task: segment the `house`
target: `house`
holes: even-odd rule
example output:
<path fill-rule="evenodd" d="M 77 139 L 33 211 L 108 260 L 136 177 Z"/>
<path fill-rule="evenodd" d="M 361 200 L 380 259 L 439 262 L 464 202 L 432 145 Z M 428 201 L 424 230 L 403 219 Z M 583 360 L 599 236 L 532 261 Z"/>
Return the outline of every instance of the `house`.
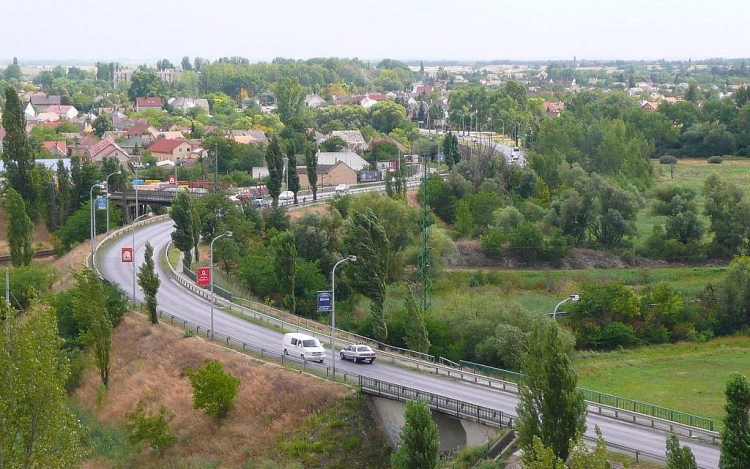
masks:
<path fill-rule="evenodd" d="M 238 136 L 233 136 L 232 139 L 236 142 L 242 144 L 257 144 L 261 143 L 257 138 L 251 135 L 236 135 Z"/>
<path fill-rule="evenodd" d="M 665 97 L 661 99 L 661 101 L 666 102 L 670 104 L 674 104 L 678 102 L 677 98 L 673 97 Z"/>
<path fill-rule="evenodd" d="M 268 139 L 265 134 L 262 130 L 256 130 L 252 129 L 250 130 L 231 130 L 230 135 L 232 138 L 240 136 L 249 136 L 253 137 L 256 141 L 250 143 L 268 144 Z M 206 132 L 209 132 L 208 128 L 206 128 Z"/>
<path fill-rule="evenodd" d="M 332 131 L 329 137 L 338 137 L 342 139 L 346 144 L 349 151 L 363 151 L 367 149 L 367 144 L 364 138 L 359 130 L 349 130 L 345 131 Z"/>
<path fill-rule="evenodd" d="M 198 98 L 198 99 L 187 97 L 173 97 L 175 98 L 170 98 L 167 102 L 170 107 L 174 110 L 179 111 L 185 113 L 191 109 L 195 108 L 199 108 L 205 110 L 208 114 L 209 110 L 209 104 L 207 99 L 203 98 Z"/>
<path fill-rule="evenodd" d="M 142 124 L 138 124 L 134 125 L 125 131 L 126 137 L 139 136 L 145 134 L 153 134 L 157 132 L 153 127 L 146 123 Z"/>
<path fill-rule="evenodd" d="M 659 106 L 659 102 L 644 102 L 641 107 L 644 111 L 648 112 L 652 112 L 658 110 Z"/>
<path fill-rule="evenodd" d="M 192 145 L 187 141 L 183 139 L 157 139 L 152 145 L 147 148 L 157 160 L 158 162 L 167 161 L 174 162 L 181 159 L 187 159 L 191 157 Z"/>
<path fill-rule="evenodd" d="M 333 164 L 318 164 L 317 169 L 317 187 L 332 186 L 336 186 L 340 184 L 352 185 L 357 183 L 357 171 L 348 166 L 344 161 L 338 161 Z M 303 191 L 310 187 L 306 166 L 298 166 L 297 171 L 299 177 L 300 187 Z"/>
<path fill-rule="evenodd" d="M 377 101 L 372 99 L 368 96 L 365 96 L 359 103 L 363 108 L 368 109 L 372 108 L 373 107 L 377 104 Z"/>
<path fill-rule="evenodd" d="M 54 157 L 66 158 L 70 155 L 68 155 L 67 145 L 65 141 L 43 141 L 43 147 Z"/>
<path fill-rule="evenodd" d="M 86 155 L 91 162 L 101 164 L 105 159 L 114 157 L 118 159 L 122 165 L 128 164 L 130 157 L 129 155 L 125 150 L 112 140 L 105 138 L 87 150 Z"/>
<path fill-rule="evenodd" d="M 415 94 L 417 95 L 421 95 L 432 92 L 434 87 L 430 85 L 423 85 L 421 86 L 416 86 L 415 89 Z"/>
<path fill-rule="evenodd" d="M 305 99 L 305 106 L 308 108 L 315 109 L 326 106 L 326 101 L 316 93 L 316 94 L 307 95 Z"/>
<path fill-rule="evenodd" d="M 162 124 L 159 128 L 159 132 L 163 132 L 178 131 L 180 130 L 179 126 L 171 122 L 170 122 Z"/>
<path fill-rule="evenodd" d="M 162 110 L 163 106 L 161 98 L 157 97 L 136 97 L 136 111 L 140 112 L 147 109 L 155 109 Z"/>
<path fill-rule="evenodd" d="M 328 165 L 332 166 L 342 160 L 344 163 L 355 171 L 367 170 L 369 163 L 361 157 L 355 153 L 350 151 L 344 151 L 340 152 L 318 152 L 318 165 Z"/>
<path fill-rule="evenodd" d="M 74 106 L 70 105 L 61 105 L 57 104 L 55 105 L 51 105 L 46 108 L 45 113 L 52 113 L 56 114 L 61 118 L 65 118 L 69 120 L 75 118 L 78 114 L 78 110 Z"/>
<path fill-rule="evenodd" d="M 544 110 L 547 117 L 551 118 L 555 117 L 559 117 L 560 113 L 565 107 L 563 102 L 552 102 L 544 101 Z"/>
<path fill-rule="evenodd" d="M 262 166 L 258 167 L 253 167 L 252 170 L 252 178 L 256 180 L 259 180 L 268 177 L 270 174 L 268 168 L 265 166 Z M 300 182 L 302 181 L 302 177 L 300 177 Z M 298 167 L 298 172 L 299 174 L 300 170 Z"/>
<path fill-rule="evenodd" d="M 56 122 L 60 120 L 60 115 L 56 113 L 50 112 L 41 112 L 32 118 L 27 118 L 27 123 L 51 122 Z"/>
<path fill-rule="evenodd" d="M 155 139 L 150 135 L 144 135 L 138 134 L 129 136 L 118 144 L 131 155 L 138 155 L 143 153 L 143 149 L 149 146 Z"/>
<path fill-rule="evenodd" d="M 39 94 L 30 95 L 30 99 L 29 104 L 32 106 L 35 113 L 46 112 L 49 106 L 58 105 L 58 107 L 61 103 L 61 98 L 59 95 Z"/>
<path fill-rule="evenodd" d="M 396 140 L 390 137 L 375 137 L 369 142 L 368 146 L 368 150 L 372 151 L 375 145 L 379 143 L 391 143 L 396 145 L 401 153 L 406 153 L 406 147 Z"/>
<path fill-rule="evenodd" d="M 152 133 L 152 137 L 159 139 L 167 139 L 171 140 L 180 139 L 185 139 L 184 134 L 180 131 L 157 131 Z"/>

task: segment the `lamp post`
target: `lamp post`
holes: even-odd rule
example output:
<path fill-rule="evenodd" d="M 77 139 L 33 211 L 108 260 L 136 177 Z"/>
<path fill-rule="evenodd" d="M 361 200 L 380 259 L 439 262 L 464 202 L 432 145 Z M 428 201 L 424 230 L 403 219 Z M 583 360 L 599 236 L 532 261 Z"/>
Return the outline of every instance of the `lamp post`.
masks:
<path fill-rule="evenodd" d="M 228 231 L 212 239 L 210 246 L 210 271 L 209 278 L 210 282 L 211 300 L 211 308 L 210 325 L 211 337 L 213 340 L 214 332 L 214 283 L 213 268 L 214 264 L 213 259 L 213 248 L 214 242 L 224 237 L 232 237 L 233 235 L 232 231 Z"/>
<path fill-rule="evenodd" d="M 93 189 L 99 185 L 98 181 L 91 186 L 90 191 L 90 229 L 91 243 L 91 247 L 92 263 L 93 261 L 93 257 L 95 250 L 96 229 L 95 222 L 95 208 L 93 200 Z"/>
<path fill-rule="evenodd" d="M 146 213 L 142 215 L 137 217 L 133 221 L 131 225 L 132 237 L 132 256 L 133 278 L 133 293 L 132 302 L 133 308 L 135 308 L 136 302 L 136 264 L 135 260 L 136 256 L 135 233 L 135 228 L 136 222 L 141 218 L 149 217 L 152 213 Z"/>
<path fill-rule="evenodd" d="M 107 212 L 106 216 L 107 224 L 106 231 L 108 234 L 110 226 L 109 201 L 109 178 L 114 175 L 118 175 L 121 174 L 121 171 L 117 171 L 108 175 L 105 180 L 106 180 L 107 189 L 106 196 L 106 204 Z"/>
<path fill-rule="evenodd" d="M 575 301 L 573 302 L 579 301 L 580 297 L 578 294 L 573 294 L 569 296 L 570 297 L 564 299 L 558 303 L 555 307 L 552 315 L 553 317 L 553 321 L 556 320 L 556 315 L 559 307 L 564 303 L 568 301 Z"/>
<path fill-rule="evenodd" d="M 341 264 L 348 261 L 351 262 L 356 262 L 358 257 L 351 255 L 346 258 L 342 259 L 335 264 L 332 270 L 331 277 L 332 286 L 331 299 L 332 322 L 331 325 L 331 343 L 332 363 L 333 377 L 335 378 L 336 369 L 335 362 L 336 364 L 335 357 L 335 276 L 336 268 Z"/>

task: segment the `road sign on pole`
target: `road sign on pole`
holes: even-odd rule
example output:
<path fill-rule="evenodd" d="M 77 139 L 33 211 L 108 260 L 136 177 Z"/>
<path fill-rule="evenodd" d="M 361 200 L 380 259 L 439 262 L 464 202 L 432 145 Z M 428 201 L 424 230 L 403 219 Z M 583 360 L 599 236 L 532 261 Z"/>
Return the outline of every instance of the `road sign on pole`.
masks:
<path fill-rule="evenodd" d="M 176 179 L 175 175 L 169 175 L 168 181 L 169 185 L 173 185 L 172 186 L 176 185 Z"/>
<path fill-rule="evenodd" d="M 130 247 L 124 247 L 126 248 L 122 248 L 121 255 L 121 261 L 124 263 L 132 263 L 133 261 L 133 249 Z"/>
<path fill-rule="evenodd" d="M 100 198 L 97 198 L 96 203 L 97 210 L 105 210 L 107 209 L 106 198 L 102 197 L 98 197 Z"/>
<path fill-rule="evenodd" d="M 332 312 L 332 291 L 317 291 L 317 298 L 318 312 Z"/>
<path fill-rule="evenodd" d="M 208 286 L 210 283 L 210 268 L 197 268 L 197 284 L 200 286 Z"/>

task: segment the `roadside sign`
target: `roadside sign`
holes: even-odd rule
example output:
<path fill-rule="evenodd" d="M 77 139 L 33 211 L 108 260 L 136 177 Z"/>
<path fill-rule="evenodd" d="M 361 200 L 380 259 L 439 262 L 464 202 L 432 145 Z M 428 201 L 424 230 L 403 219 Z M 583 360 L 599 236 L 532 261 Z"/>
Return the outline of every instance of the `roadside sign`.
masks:
<path fill-rule="evenodd" d="M 197 268 L 197 284 L 200 286 L 206 286 L 210 284 L 210 268 Z"/>
<path fill-rule="evenodd" d="M 133 261 L 133 249 L 129 247 L 123 247 L 121 253 L 121 261 L 124 263 L 132 263 Z"/>
<path fill-rule="evenodd" d="M 169 185 L 176 185 L 176 180 L 175 175 L 169 175 L 168 181 Z"/>
<path fill-rule="evenodd" d="M 106 198 L 102 197 L 98 198 L 97 199 L 96 204 L 97 210 L 106 210 L 107 208 L 107 203 Z"/>
<path fill-rule="evenodd" d="M 317 296 L 318 312 L 330 312 L 333 310 L 332 303 L 332 291 L 318 291 Z"/>

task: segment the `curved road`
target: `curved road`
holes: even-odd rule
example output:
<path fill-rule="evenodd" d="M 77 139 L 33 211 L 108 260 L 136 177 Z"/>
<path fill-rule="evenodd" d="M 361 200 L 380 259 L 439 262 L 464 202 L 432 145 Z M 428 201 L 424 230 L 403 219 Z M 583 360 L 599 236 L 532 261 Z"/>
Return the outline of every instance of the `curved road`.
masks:
<path fill-rule="evenodd" d="M 339 360 L 336 356 L 338 369 L 345 370 L 437 394 L 500 410 L 514 416 L 518 397 L 513 394 L 391 365 L 377 361 L 371 365 L 353 363 Z M 171 238 L 173 227 L 171 219 L 166 221 L 144 226 L 136 231 L 136 243 L 135 264 L 123 264 L 120 260 L 121 247 L 130 247 L 132 240 L 131 235 L 123 236 L 99 252 L 97 262 L 101 273 L 105 278 L 118 284 L 131 295 L 133 290 L 133 266 L 139 266 L 143 261 L 145 242 L 150 241 L 159 257 Z M 599 425 L 607 441 L 654 454 L 663 455 L 665 451 L 665 435 L 661 432 L 596 415 L 588 415 L 587 420 L 588 428 L 587 435 L 594 436 L 594 426 Z M 210 324 L 210 303 L 192 294 L 181 286 L 162 268 L 161 262 L 156 261 L 156 269 L 162 280 L 158 295 L 158 301 L 160 309 L 208 328 Z M 282 334 L 226 313 L 218 308 L 214 308 L 214 325 L 217 332 L 272 350 L 281 350 Z M 682 442 L 691 446 L 699 466 L 707 468 L 718 467 L 719 447 L 688 440 Z M 143 299 L 142 291 L 137 287 L 136 294 L 138 299 Z M 330 350 L 326 360 L 330 363 Z"/>

